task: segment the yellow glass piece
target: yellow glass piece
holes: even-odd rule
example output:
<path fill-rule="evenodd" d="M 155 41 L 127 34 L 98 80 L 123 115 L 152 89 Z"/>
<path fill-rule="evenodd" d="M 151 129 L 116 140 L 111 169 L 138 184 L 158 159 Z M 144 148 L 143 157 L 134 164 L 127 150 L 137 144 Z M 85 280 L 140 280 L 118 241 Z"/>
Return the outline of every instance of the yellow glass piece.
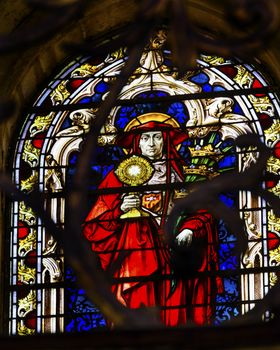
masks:
<path fill-rule="evenodd" d="M 19 262 L 18 265 L 18 276 L 20 281 L 26 284 L 31 284 L 35 283 L 36 269 L 34 268 L 30 268 L 25 265 L 21 262 Z"/>
<path fill-rule="evenodd" d="M 269 129 L 268 129 L 264 131 L 267 143 L 269 140 L 272 143 L 278 140 L 279 139 L 280 131 L 280 122 L 277 120 L 276 120 Z"/>
<path fill-rule="evenodd" d="M 17 326 L 18 334 L 19 335 L 23 336 L 30 335 L 35 335 L 35 329 L 30 329 L 23 324 L 23 322 L 19 322 L 21 323 L 18 323 L 18 328 Z"/>
<path fill-rule="evenodd" d="M 27 314 L 36 309 L 36 301 L 37 303 L 36 291 L 32 290 L 31 290 L 27 296 L 25 298 L 21 299 L 18 300 L 18 316 L 23 317 L 25 317 Z"/>
<path fill-rule="evenodd" d="M 276 216 L 271 210 L 268 214 L 268 230 L 274 232 L 280 232 L 280 218 L 276 217 Z"/>
<path fill-rule="evenodd" d="M 226 62 L 224 58 L 217 56 L 212 56 L 202 55 L 201 57 L 203 61 L 209 63 L 211 65 L 216 66 L 222 64 Z"/>
<path fill-rule="evenodd" d="M 161 123 L 164 123 L 172 126 L 175 128 L 179 128 L 180 126 L 178 122 L 174 119 L 168 115 L 163 113 L 156 113 L 152 112 L 154 113 L 147 113 L 140 116 L 134 119 L 130 122 L 127 125 L 124 130 L 124 132 L 128 132 L 129 131 L 133 128 L 141 125 L 148 122 L 153 121 Z"/>
<path fill-rule="evenodd" d="M 146 158 L 139 156 L 134 155 L 126 159 L 121 162 L 116 170 L 116 174 L 120 181 L 127 185 L 134 186 L 141 185 L 146 182 L 150 179 L 152 175 L 154 170 L 152 166 Z"/>
<path fill-rule="evenodd" d="M 253 95 L 248 95 L 248 98 L 252 104 L 256 112 L 261 113 L 265 113 L 271 116 L 274 116 L 274 109 L 273 105 L 268 96 L 262 97 L 257 97 Z"/>
<path fill-rule="evenodd" d="M 140 156 L 134 155 L 122 161 L 119 165 L 115 172 L 120 181 L 125 184 L 131 186 L 138 186 L 143 184 L 149 180 L 152 176 L 154 169 L 150 163 L 147 159 Z M 150 216 L 147 212 L 137 208 L 133 208 L 119 217 L 122 219 L 132 218 L 144 216 Z"/>
<path fill-rule="evenodd" d="M 31 232 L 27 235 L 28 236 L 24 239 L 19 240 L 19 247 L 18 252 L 19 256 L 25 256 L 28 252 L 33 250 L 36 249 L 36 238 L 37 240 L 36 230 L 31 229 Z"/>
<path fill-rule="evenodd" d="M 30 140 L 29 140 L 25 142 L 24 147 L 22 159 L 26 162 L 30 164 L 32 167 L 38 165 L 39 161 L 40 151 L 40 149 L 34 147 L 31 142 Z"/>
<path fill-rule="evenodd" d="M 47 130 L 55 116 L 55 113 L 51 112 L 46 116 L 37 116 L 34 121 L 30 128 L 30 136 L 32 137 L 38 133 L 43 132 L 44 132 Z"/>
<path fill-rule="evenodd" d="M 29 192 L 33 190 L 38 181 L 38 173 L 35 171 L 33 171 L 33 173 L 28 179 L 24 180 L 21 181 L 21 190 L 24 191 Z"/>
<path fill-rule="evenodd" d="M 20 202 L 19 207 L 19 219 L 22 221 L 26 222 L 28 225 L 32 225 L 36 222 L 36 218 L 35 214 L 31 208 L 26 206 L 24 202 Z"/>
<path fill-rule="evenodd" d="M 77 77 L 75 76 L 84 77 L 89 76 L 95 74 L 100 68 L 96 66 L 85 63 L 87 64 L 84 64 L 72 71 L 72 77 Z"/>
<path fill-rule="evenodd" d="M 64 81 L 62 81 L 50 95 L 51 99 L 55 102 L 57 103 L 61 103 L 70 96 L 70 92 L 67 90 L 66 85 L 68 81 L 66 80 Z"/>
<path fill-rule="evenodd" d="M 252 85 L 254 78 L 254 77 L 245 67 L 241 66 L 236 66 L 238 72 L 235 78 L 232 79 L 237 82 L 241 87 L 246 88 L 250 88 Z"/>

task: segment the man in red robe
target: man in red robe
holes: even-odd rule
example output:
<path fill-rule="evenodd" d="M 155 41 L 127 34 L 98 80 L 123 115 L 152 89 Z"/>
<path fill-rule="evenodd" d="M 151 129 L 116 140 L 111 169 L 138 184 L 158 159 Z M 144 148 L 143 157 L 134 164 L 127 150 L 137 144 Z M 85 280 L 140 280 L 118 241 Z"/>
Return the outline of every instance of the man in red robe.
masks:
<path fill-rule="evenodd" d="M 118 300 L 127 307 L 134 308 L 159 306 L 161 319 L 168 326 L 184 325 L 188 322 L 193 322 L 197 324 L 206 324 L 211 321 L 216 293 L 222 292 L 222 284 L 219 277 L 210 277 L 209 271 L 218 270 L 218 256 L 216 251 L 217 233 L 212 216 L 203 210 L 192 217 L 184 219 L 175 238 L 178 245 L 190 246 L 196 242 L 200 241 L 199 261 L 197 268 L 198 275 L 184 280 L 179 278 L 174 282 L 174 275 L 170 260 L 170 250 L 163 242 L 163 230 L 165 222 L 175 200 L 175 192 L 167 186 L 172 183 L 179 183 L 184 181 L 183 167 L 185 164 L 175 148 L 186 139 L 187 135 L 178 129 L 166 123 L 151 121 L 139 125 L 131 129 L 125 136 L 118 140 L 118 144 L 128 150 L 130 155 L 141 155 L 150 160 L 154 169 L 151 179 L 145 183 L 142 194 L 121 193 L 104 194 L 100 195 L 86 218 L 83 230 L 85 236 L 92 243 L 92 250 L 98 254 L 102 268 L 112 273 L 115 279 L 112 290 Z M 99 189 L 108 188 L 123 188 L 124 186 L 112 170 L 99 185 Z M 133 208 L 140 208 L 150 215 L 122 221 L 119 217 Z M 163 189 L 154 190 L 154 185 L 163 185 Z"/>

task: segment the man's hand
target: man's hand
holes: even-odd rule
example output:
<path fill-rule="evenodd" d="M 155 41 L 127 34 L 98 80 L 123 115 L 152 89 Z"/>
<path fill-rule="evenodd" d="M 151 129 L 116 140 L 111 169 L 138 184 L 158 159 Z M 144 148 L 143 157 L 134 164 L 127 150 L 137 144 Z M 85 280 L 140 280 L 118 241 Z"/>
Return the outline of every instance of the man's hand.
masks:
<path fill-rule="evenodd" d="M 176 236 L 175 240 L 178 246 L 184 246 L 188 247 L 191 244 L 193 235 L 193 231 L 189 229 L 184 229 Z"/>
<path fill-rule="evenodd" d="M 130 209 L 135 208 L 139 208 L 140 206 L 140 198 L 138 194 L 128 194 L 123 197 L 123 201 L 120 207 L 120 209 L 124 212 L 128 212 Z"/>

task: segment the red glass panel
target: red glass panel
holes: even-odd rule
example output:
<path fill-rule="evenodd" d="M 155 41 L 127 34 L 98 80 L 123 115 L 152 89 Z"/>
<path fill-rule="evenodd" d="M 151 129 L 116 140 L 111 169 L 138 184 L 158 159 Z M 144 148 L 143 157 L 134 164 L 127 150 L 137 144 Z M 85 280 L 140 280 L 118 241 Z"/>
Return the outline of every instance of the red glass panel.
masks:
<path fill-rule="evenodd" d="M 265 113 L 261 113 L 260 115 L 259 113 L 259 120 L 261 125 L 264 130 L 268 129 L 273 124 L 273 120 L 269 115 Z"/>
<path fill-rule="evenodd" d="M 29 227 L 23 222 L 19 221 L 18 236 L 21 239 L 25 238 L 28 235 L 29 231 Z"/>
<path fill-rule="evenodd" d="M 277 233 L 269 232 L 268 233 L 268 246 L 270 250 L 274 249 L 278 247 L 280 243 L 280 239 L 278 235 L 275 234 Z"/>
<path fill-rule="evenodd" d="M 37 148 L 41 149 L 43 145 L 45 137 L 46 136 L 45 133 L 38 133 L 34 138 L 32 141 L 33 146 L 36 148 Z"/>

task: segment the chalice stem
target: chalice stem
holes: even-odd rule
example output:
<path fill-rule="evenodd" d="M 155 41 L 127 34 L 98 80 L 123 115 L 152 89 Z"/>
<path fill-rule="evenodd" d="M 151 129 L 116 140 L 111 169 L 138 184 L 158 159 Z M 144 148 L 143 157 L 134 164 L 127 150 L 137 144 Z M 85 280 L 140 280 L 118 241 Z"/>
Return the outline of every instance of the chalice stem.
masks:
<path fill-rule="evenodd" d="M 149 215 L 150 214 L 140 208 L 131 208 L 130 210 L 120 216 L 120 219 L 129 219 L 143 217 L 148 217 Z M 128 194 L 131 195 L 137 194 L 136 192 L 132 192 Z"/>

